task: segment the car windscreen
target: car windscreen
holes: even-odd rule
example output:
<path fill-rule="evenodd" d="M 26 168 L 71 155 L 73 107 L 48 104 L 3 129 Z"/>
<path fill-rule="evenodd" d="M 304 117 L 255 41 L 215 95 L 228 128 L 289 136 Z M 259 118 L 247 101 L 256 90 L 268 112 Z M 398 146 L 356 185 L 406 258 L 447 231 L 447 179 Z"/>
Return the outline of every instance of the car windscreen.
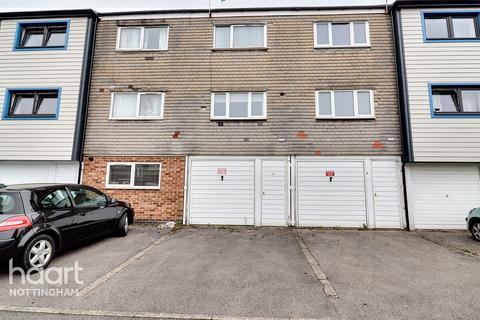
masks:
<path fill-rule="evenodd" d="M 24 210 L 21 198 L 20 193 L 16 192 L 0 192 L 0 214 L 5 214 L 9 215 L 14 214 L 18 215 L 19 214 L 24 214 Z"/>

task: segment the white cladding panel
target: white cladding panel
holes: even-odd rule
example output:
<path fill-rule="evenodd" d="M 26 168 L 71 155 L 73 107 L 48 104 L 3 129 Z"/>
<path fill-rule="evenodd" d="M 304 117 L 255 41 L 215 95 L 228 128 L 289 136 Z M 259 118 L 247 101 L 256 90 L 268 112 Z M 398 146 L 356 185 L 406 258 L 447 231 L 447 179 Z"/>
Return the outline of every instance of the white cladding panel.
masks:
<path fill-rule="evenodd" d="M 473 208 L 480 206 L 480 181 L 479 170 L 478 166 L 464 165 L 412 165 L 407 167 L 407 186 L 410 216 L 413 216 L 412 227 L 416 229 L 466 229 L 465 219 L 469 211 Z"/>
<path fill-rule="evenodd" d="M 320 161 L 297 161 L 297 184 L 298 226 L 316 226 L 333 227 L 337 226 L 350 227 L 359 227 L 366 223 L 366 201 L 365 186 L 364 165 L 364 161 L 338 161 L 334 162 Z M 334 171 L 335 177 L 327 177 L 326 171 Z"/>
<path fill-rule="evenodd" d="M 6 89 L 25 88 L 61 88 L 59 116 L 57 120 L 0 120 L 0 160 L 70 160 L 71 158 L 79 94 L 80 82 L 86 32 L 87 18 L 65 18 L 70 20 L 67 50 L 19 51 L 13 51 L 17 21 L 42 21 L 42 19 L 0 20 L 0 114 L 3 114 L 4 101 Z M 59 18 L 53 20 L 65 20 Z"/>
<path fill-rule="evenodd" d="M 480 162 L 480 118 L 431 118 L 428 83 L 480 83 L 480 42 L 424 43 L 422 28 L 421 9 L 402 9 L 401 15 L 403 27 L 404 48 L 408 86 L 410 114 L 415 161 L 426 162 Z M 461 8 L 450 8 L 446 11 L 466 10 Z M 480 8 L 469 8 L 468 10 L 480 10 Z"/>
<path fill-rule="evenodd" d="M 262 191 L 261 224 L 265 226 L 286 226 L 288 213 L 287 185 L 288 181 L 287 176 L 287 168 L 285 160 L 262 160 Z"/>
<path fill-rule="evenodd" d="M 239 161 L 229 160 L 192 160 L 190 171 L 190 224 L 214 224 L 237 225 L 254 225 L 255 203 L 255 164 L 254 160 L 243 160 Z M 227 174 L 222 174 L 223 170 Z"/>
<path fill-rule="evenodd" d="M 12 184 L 35 183 L 78 183 L 79 163 L 77 162 L 65 161 L 54 162 L 44 161 L 0 161 L 0 183 L 8 185 Z"/>
<path fill-rule="evenodd" d="M 397 162 L 391 161 L 372 161 L 372 171 L 373 189 L 374 205 L 375 227 L 378 228 L 399 228 L 403 227 L 401 217 L 402 213 L 401 192 L 401 180 L 397 166 Z"/>

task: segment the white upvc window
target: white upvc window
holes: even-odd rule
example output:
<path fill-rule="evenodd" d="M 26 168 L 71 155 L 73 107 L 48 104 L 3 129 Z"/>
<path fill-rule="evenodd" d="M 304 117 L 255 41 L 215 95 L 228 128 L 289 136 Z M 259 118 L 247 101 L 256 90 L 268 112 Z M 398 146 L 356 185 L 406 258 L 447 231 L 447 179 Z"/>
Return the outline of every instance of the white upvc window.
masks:
<path fill-rule="evenodd" d="M 119 120 L 145 120 L 152 119 L 150 120 L 163 119 L 165 94 L 162 92 L 113 92 L 111 98 L 111 104 L 110 119 Z"/>
<path fill-rule="evenodd" d="M 119 162 L 109 162 L 107 165 L 106 183 L 105 184 L 106 188 L 117 189 L 160 189 L 161 169 L 161 163 L 143 162 L 139 163 Z"/>
<path fill-rule="evenodd" d="M 218 119 L 245 120 L 266 119 L 266 98 L 267 100 L 266 92 L 213 92 L 211 98 L 211 119 Z"/>
<path fill-rule="evenodd" d="M 154 26 L 148 27 L 136 26 L 134 27 L 119 27 L 117 34 L 117 44 L 116 46 L 117 50 L 128 51 L 160 51 L 168 49 L 168 44 L 169 26 Z"/>
<path fill-rule="evenodd" d="M 227 49 L 234 48 L 232 49 L 251 48 L 267 48 L 267 29 L 265 24 L 245 24 L 243 25 L 216 25 L 214 28 L 214 48 L 221 49 Z"/>
<path fill-rule="evenodd" d="M 314 23 L 314 47 L 317 48 L 342 47 L 370 47 L 370 38 L 369 25 L 368 21 L 354 21 L 352 22 L 320 22 Z"/>
<path fill-rule="evenodd" d="M 374 118 L 374 114 L 373 91 L 369 90 L 345 90 L 327 91 L 321 90 L 323 91 L 316 91 L 316 119 L 334 119 L 338 118 L 343 119 L 368 118 Z"/>

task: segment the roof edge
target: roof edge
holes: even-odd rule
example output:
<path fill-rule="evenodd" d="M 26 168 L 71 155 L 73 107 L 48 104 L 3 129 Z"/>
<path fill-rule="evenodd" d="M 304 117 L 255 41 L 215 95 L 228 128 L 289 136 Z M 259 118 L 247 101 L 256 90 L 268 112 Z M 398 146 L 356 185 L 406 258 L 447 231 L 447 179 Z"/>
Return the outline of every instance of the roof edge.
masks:
<path fill-rule="evenodd" d="M 72 10 L 55 10 L 33 11 L 28 11 L 6 12 L 0 12 L 0 19 L 28 18 L 46 18 L 69 17 L 97 17 L 98 13 L 91 9 L 74 9 Z"/>
<path fill-rule="evenodd" d="M 480 0 L 396 0 L 391 6 L 393 11 L 399 8 L 417 8 L 421 7 L 428 8 L 457 7 L 465 7 L 480 6 Z"/>
<path fill-rule="evenodd" d="M 343 10 L 374 9 L 384 9 L 386 5 L 372 5 L 368 6 L 338 6 L 308 7 L 282 7 L 238 8 L 222 8 L 202 9 L 178 9 L 156 10 L 142 10 L 130 11 L 108 12 L 97 13 L 100 17 L 105 16 L 117 16 L 132 15 L 165 14 L 179 14 L 209 13 L 232 12 L 257 12 L 280 11 L 310 11 Z"/>

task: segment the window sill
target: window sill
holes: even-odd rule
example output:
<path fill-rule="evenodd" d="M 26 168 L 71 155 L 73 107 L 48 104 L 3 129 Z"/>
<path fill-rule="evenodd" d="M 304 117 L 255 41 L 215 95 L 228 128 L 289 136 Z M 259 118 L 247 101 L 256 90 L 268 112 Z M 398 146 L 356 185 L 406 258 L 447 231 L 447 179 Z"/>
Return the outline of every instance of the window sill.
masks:
<path fill-rule="evenodd" d="M 317 115 L 316 120 L 335 120 L 333 121 L 342 120 L 376 120 L 376 118 L 375 116 L 363 117 L 318 117 Z"/>
<path fill-rule="evenodd" d="M 432 116 L 432 118 L 480 118 L 480 113 L 433 113 Z"/>
<path fill-rule="evenodd" d="M 54 116 L 56 117 L 2 117 L 1 121 L 2 120 L 14 121 L 17 120 L 21 121 L 28 120 L 58 120 L 58 116 Z"/>
<path fill-rule="evenodd" d="M 154 121 L 163 120 L 163 117 L 151 117 L 147 118 L 109 118 L 109 121 L 115 122 L 116 121 Z"/>
<path fill-rule="evenodd" d="M 231 122 L 240 121 L 265 121 L 268 119 L 265 117 L 261 117 L 263 118 L 258 117 L 260 118 L 210 118 L 211 121 L 229 121 L 227 122 L 233 121 Z"/>
<path fill-rule="evenodd" d="M 227 51 L 225 52 L 232 51 L 267 51 L 270 49 L 267 47 L 254 47 L 250 48 L 212 48 L 211 51 L 215 52 L 219 51 L 217 52 Z"/>
<path fill-rule="evenodd" d="M 166 49 L 118 49 L 118 48 L 114 51 L 118 52 L 127 53 L 136 53 L 153 52 L 157 52 L 161 53 L 168 52 L 168 48 Z"/>
<path fill-rule="evenodd" d="M 329 49 L 367 49 L 371 48 L 371 47 L 370 43 L 369 45 L 353 45 L 347 46 L 349 45 L 341 46 L 314 46 L 315 51 L 316 50 Z"/>
<path fill-rule="evenodd" d="M 31 48 L 27 47 L 23 48 L 24 47 L 15 47 L 14 46 L 13 51 L 56 51 L 67 50 L 67 47 L 43 47 Z"/>

